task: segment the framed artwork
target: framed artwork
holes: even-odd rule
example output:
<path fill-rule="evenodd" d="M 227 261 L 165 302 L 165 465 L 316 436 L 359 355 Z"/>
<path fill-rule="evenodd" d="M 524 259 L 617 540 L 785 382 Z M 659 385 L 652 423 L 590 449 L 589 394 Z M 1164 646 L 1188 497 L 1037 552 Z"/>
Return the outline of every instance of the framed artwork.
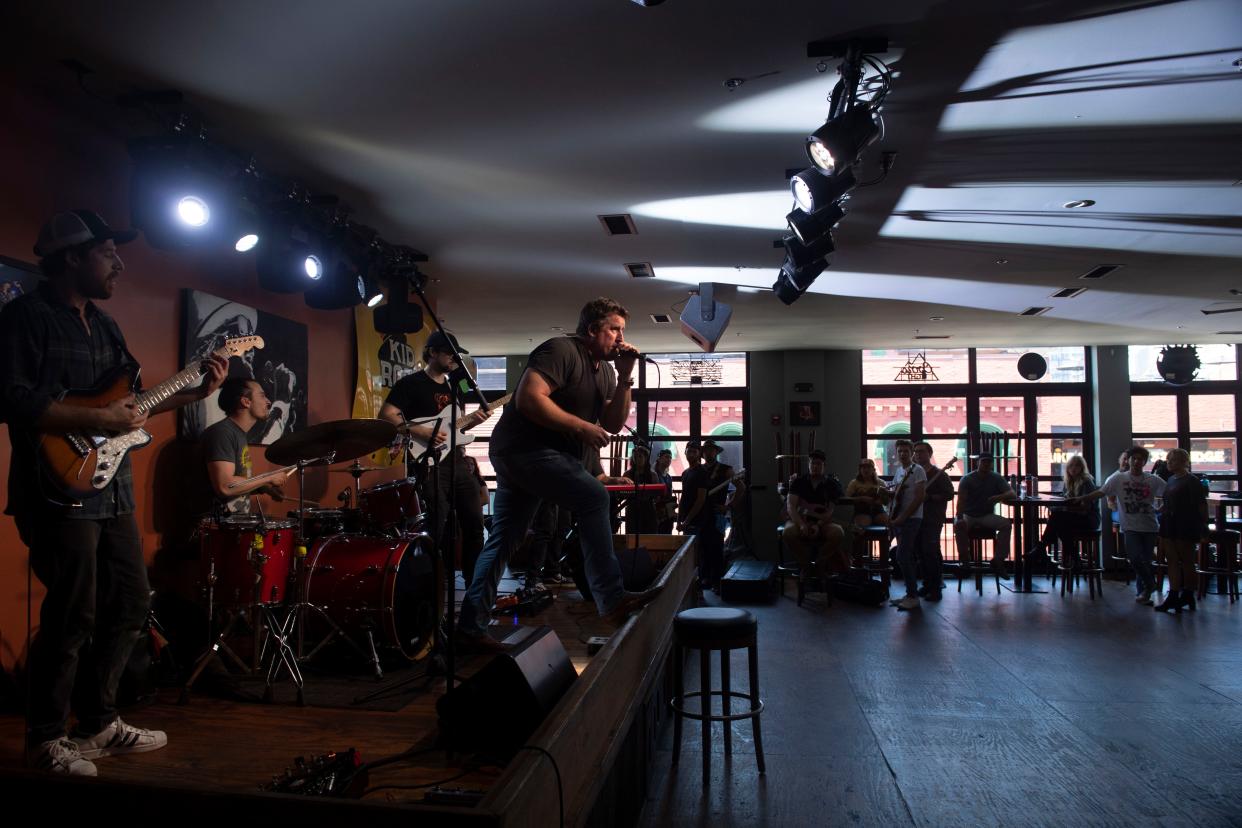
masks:
<path fill-rule="evenodd" d="M 821 403 L 817 401 L 790 401 L 789 427 L 819 427 L 821 423 Z"/>
<path fill-rule="evenodd" d="M 183 291 L 183 319 L 182 362 L 187 365 L 210 354 L 231 337 L 257 335 L 264 339 L 266 347 L 230 359 L 228 376 L 241 376 L 259 381 L 271 402 L 271 411 L 267 420 L 256 425 L 249 435 L 250 444 L 269 445 L 284 435 L 307 427 L 308 331 L 304 324 L 203 292 L 188 289 Z M 216 393 L 179 411 L 179 435 L 186 439 L 196 439 L 204 429 L 224 418 Z"/>

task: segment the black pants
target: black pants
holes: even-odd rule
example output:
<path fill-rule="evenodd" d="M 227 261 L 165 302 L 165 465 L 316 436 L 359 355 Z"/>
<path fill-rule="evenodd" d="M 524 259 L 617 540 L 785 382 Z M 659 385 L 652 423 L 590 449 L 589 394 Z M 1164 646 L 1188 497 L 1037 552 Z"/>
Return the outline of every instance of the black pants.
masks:
<path fill-rule="evenodd" d="M 451 496 L 454 501 L 461 548 L 462 571 L 465 584 L 469 586 L 476 562 L 484 543 L 484 526 L 479 484 L 464 461 L 459 461 L 456 468 L 455 489 L 450 484 L 450 463 L 446 458 L 439 466 L 435 497 L 435 531 L 433 535 L 447 556 L 453 556 L 454 550 L 448 546 L 447 521 Z M 444 558 L 451 563 L 451 557 Z M 427 492 L 429 500 L 432 493 Z"/>
<path fill-rule="evenodd" d="M 943 519 L 933 517 L 929 519 L 925 517 L 920 526 L 917 542 L 920 569 L 924 586 L 929 593 L 941 593 L 942 577 L 942 553 L 940 536 L 944 525 Z"/>
<path fill-rule="evenodd" d="M 702 584 L 710 587 L 717 585 L 724 574 L 723 534 L 717 528 L 714 511 L 710 521 L 702 523 L 689 530 L 697 535 L 697 543 L 699 555 L 699 577 Z"/>
<path fill-rule="evenodd" d="M 132 514 L 101 520 L 51 518 L 18 520 L 19 535 L 29 549 L 32 569 L 47 591 L 40 610 L 40 626 L 29 657 L 31 679 L 30 742 L 36 744 L 66 735 L 70 711 L 76 714 L 80 731 L 94 734 L 116 720 L 116 692 L 120 677 L 146 620 L 150 603 L 148 578 L 136 522 Z"/>

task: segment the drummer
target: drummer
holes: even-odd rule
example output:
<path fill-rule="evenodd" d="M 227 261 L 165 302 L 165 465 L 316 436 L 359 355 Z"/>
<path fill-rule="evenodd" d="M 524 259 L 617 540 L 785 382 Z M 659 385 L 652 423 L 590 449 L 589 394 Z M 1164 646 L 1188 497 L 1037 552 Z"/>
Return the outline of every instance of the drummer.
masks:
<path fill-rule="evenodd" d="M 458 367 L 453 350 L 466 354 L 453 335 L 435 331 L 428 338 L 422 354 L 425 369 L 402 378 L 394 385 L 379 413 L 379 417 L 400 426 L 409 420 L 445 415 L 443 421 L 434 434 L 431 425 L 412 425 L 407 428 L 411 435 L 435 447 L 443 446 L 449 438 L 448 430 L 458 417 L 449 407 L 451 396 L 447 375 Z M 462 453 L 453 458 L 446 457 L 438 465 L 438 472 L 432 485 L 425 485 L 423 494 L 427 502 L 434 504 L 434 539 L 443 544 L 450 499 L 450 470 L 456 465 L 454 497 L 461 541 L 461 558 L 465 580 L 469 582 L 473 567 L 483 546 L 484 530 L 482 516 L 478 508 L 479 498 L 478 485 Z M 483 419 L 490 417 L 490 412 L 482 412 Z"/>
<path fill-rule="evenodd" d="M 255 426 L 267 420 L 271 405 L 261 385 L 253 379 L 242 377 L 228 377 L 219 389 L 218 404 L 227 416 L 204 431 L 200 438 L 203 457 L 211 490 L 215 498 L 214 512 L 231 515 L 250 513 L 252 496 L 258 494 L 268 495 L 277 501 L 283 500 L 283 491 L 280 485 L 268 479 L 247 482 L 253 475 L 248 436 Z"/>

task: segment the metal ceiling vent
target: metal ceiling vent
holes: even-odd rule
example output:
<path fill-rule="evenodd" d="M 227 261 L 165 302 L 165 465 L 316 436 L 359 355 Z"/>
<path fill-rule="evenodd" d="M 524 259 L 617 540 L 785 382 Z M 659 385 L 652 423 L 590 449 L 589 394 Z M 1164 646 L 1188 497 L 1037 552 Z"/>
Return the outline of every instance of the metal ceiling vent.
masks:
<path fill-rule="evenodd" d="M 1043 314 L 1052 309 L 1050 307 L 1029 307 L 1018 314 L 1021 316 L 1038 316 Z"/>
<path fill-rule="evenodd" d="M 606 233 L 611 236 L 628 235 L 636 235 L 637 231 L 631 214 L 612 214 L 610 215 L 599 215 L 598 218 Z"/>
<path fill-rule="evenodd" d="M 650 314 L 650 317 L 653 323 L 662 325 L 665 324 L 671 324 L 671 317 L 667 314 Z"/>
<path fill-rule="evenodd" d="M 1077 277 L 1081 279 L 1101 279 L 1124 266 L 1116 264 L 1102 264 Z"/>
<path fill-rule="evenodd" d="M 917 335 L 913 337 L 916 340 L 946 340 L 951 338 L 951 335 Z"/>
<path fill-rule="evenodd" d="M 1088 289 L 1084 287 L 1079 287 L 1077 288 L 1064 288 L 1055 292 L 1052 296 L 1052 298 L 1072 298 L 1081 294 Z"/>
<path fill-rule="evenodd" d="M 651 263 L 647 262 L 640 262 L 636 263 L 625 263 L 624 266 L 629 276 L 633 278 L 650 278 L 654 277 L 654 272 Z"/>

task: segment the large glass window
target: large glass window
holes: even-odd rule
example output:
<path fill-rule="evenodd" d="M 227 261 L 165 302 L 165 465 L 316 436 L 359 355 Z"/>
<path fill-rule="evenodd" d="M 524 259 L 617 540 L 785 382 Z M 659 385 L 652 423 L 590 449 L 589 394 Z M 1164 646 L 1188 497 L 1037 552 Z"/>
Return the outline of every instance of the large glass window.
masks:
<path fill-rule="evenodd" d="M 1237 367 L 1236 346 L 1232 344 L 1200 344 L 1195 346 L 1202 365 L 1196 375 L 1195 382 L 1212 381 L 1233 381 L 1238 379 Z M 1133 345 L 1128 348 L 1129 374 L 1131 382 L 1163 382 L 1164 380 L 1157 369 L 1157 363 L 1164 345 Z"/>
<path fill-rule="evenodd" d="M 1019 348 L 981 348 L 976 350 L 977 383 L 1012 383 L 1022 381 L 1045 383 L 1080 383 L 1086 381 L 1086 350 L 1082 347 L 1023 347 Z M 1047 366 L 1044 376 L 1036 380 L 1029 380 L 1020 373 L 1018 366 L 1019 359 L 1027 353 L 1036 353 L 1043 357 Z"/>
<path fill-rule="evenodd" d="M 940 383 L 964 383 L 969 381 L 969 349 L 943 349 L 924 351 L 900 349 L 902 350 L 873 350 L 863 351 L 863 385 L 890 384 L 896 382 L 896 378 L 912 356 L 924 353 L 927 361 L 932 366 Z"/>

